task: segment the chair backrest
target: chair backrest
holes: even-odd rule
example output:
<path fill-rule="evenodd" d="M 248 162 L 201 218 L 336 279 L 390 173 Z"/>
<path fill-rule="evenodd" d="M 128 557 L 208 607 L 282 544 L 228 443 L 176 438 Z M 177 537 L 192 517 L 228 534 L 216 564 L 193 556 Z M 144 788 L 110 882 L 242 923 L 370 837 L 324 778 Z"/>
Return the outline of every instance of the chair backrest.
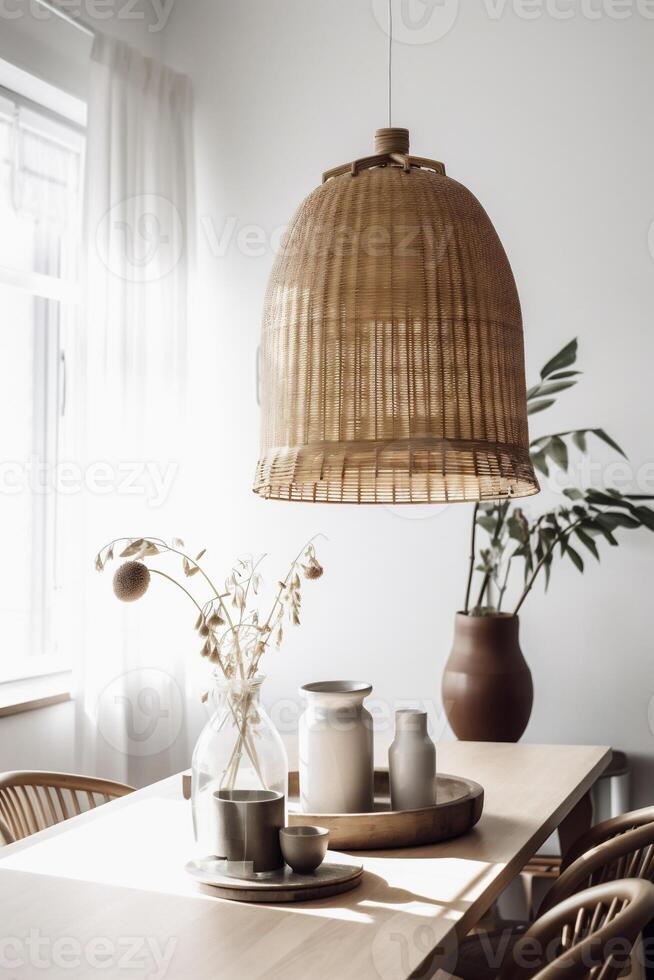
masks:
<path fill-rule="evenodd" d="M 628 830 L 594 847 L 579 857 L 562 872 L 544 898 L 540 908 L 540 915 L 585 888 L 625 878 L 639 878 L 650 880 L 654 879 L 654 821 L 632 830 Z"/>
<path fill-rule="evenodd" d="M 629 966 L 632 946 L 645 925 L 654 917 L 654 885 L 641 879 L 624 879 L 589 888 L 564 901 L 539 918 L 517 942 L 499 974 L 498 980 L 614 980 Z"/>
<path fill-rule="evenodd" d="M 593 826 L 589 831 L 576 840 L 563 857 L 561 865 L 562 872 L 586 852 L 595 847 L 626 832 L 654 822 L 654 806 L 649 806 L 644 808 L 629 812 L 606 820 Z"/>
<path fill-rule="evenodd" d="M 0 819 L 0 846 L 2 846 L 13 842 L 14 838 L 7 825 L 4 820 Z"/>
<path fill-rule="evenodd" d="M 134 791 L 132 787 L 116 782 L 71 774 L 33 771 L 0 773 L 0 838 L 7 838 L 6 843 L 16 841 L 113 799 L 124 796 Z"/>

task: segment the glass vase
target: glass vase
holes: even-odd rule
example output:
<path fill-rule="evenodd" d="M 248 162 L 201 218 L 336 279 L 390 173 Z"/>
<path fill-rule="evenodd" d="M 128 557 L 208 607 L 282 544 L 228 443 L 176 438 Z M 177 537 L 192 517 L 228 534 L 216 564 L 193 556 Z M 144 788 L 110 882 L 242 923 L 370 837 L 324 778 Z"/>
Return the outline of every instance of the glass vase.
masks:
<path fill-rule="evenodd" d="M 199 849 L 204 855 L 214 854 L 218 835 L 216 802 L 213 795 L 218 791 L 266 790 L 282 794 L 287 799 L 288 761 L 283 742 L 261 702 L 261 687 L 265 677 L 259 675 L 250 680 L 216 678 L 214 696 L 216 708 L 200 735 L 194 750 L 192 762 L 192 808 L 195 839 Z"/>

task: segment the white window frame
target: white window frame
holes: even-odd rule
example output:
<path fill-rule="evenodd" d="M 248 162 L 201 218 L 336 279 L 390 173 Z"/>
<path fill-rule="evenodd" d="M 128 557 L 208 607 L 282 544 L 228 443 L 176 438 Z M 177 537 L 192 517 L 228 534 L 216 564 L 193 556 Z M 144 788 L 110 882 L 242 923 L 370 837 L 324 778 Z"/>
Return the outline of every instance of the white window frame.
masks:
<path fill-rule="evenodd" d="M 48 615 L 62 586 L 58 572 L 59 558 L 57 535 L 60 528 L 58 496 L 56 492 L 33 494 L 33 543 L 32 568 L 37 570 L 33 598 L 35 615 L 30 647 L 34 651 L 16 659 L 11 670 L 4 668 L 0 674 L 0 715 L 58 701 L 70 690 L 71 651 L 57 650 L 57 638 L 53 637 Z M 54 471 L 62 443 L 60 427 L 66 410 L 66 352 L 79 310 L 80 292 L 78 283 L 45 273 L 31 272 L 0 265 L 0 284 L 27 292 L 35 298 L 36 328 L 42 337 L 37 349 L 39 382 L 35 386 L 35 417 L 42 419 L 42 425 L 36 427 L 33 455 L 39 457 Z M 0 59 L 0 97 L 38 117 L 39 124 L 45 123 L 49 138 L 60 139 L 81 153 L 83 174 L 86 108 L 84 103 Z M 35 698 L 31 700 L 26 695 L 27 690 L 33 690 Z"/>

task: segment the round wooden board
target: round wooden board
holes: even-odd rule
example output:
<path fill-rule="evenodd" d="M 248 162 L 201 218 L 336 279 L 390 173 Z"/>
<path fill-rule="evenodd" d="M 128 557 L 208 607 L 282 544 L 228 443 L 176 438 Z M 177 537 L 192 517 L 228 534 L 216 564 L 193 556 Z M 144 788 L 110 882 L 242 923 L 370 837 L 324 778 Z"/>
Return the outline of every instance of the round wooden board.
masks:
<path fill-rule="evenodd" d="M 293 825 L 309 824 L 327 827 L 330 832 L 329 848 L 337 850 L 379 850 L 431 844 L 463 835 L 473 828 L 480 818 L 483 810 L 484 792 L 480 785 L 468 779 L 442 774 L 436 776 L 436 805 L 426 808 L 407 811 L 391 811 L 390 806 L 389 778 L 387 769 L 376 769 L 375 774 L 375 810 L 371 813 L 325 814 L 301 813 L 299 801 L 299 777 L 297 772 L 289 772 L 289 801 L 288 824 Z"/>
<path fill-rule="evenodd" d="M 326 859 L 314 873 L 303 875 L 297 874 L 288 867 L 258 880 L 234 878 L 223 874 L 215 867 L 222 863 L 213 858 L 189 861 L 185 867 L 188 873 L 201 883 L 211 887 L 212 893 L 221 898 L 237 901 L 256 903 L 284 903 L 306 901 L 324 898 L 351 890 L 359 885 L 363 872 L 362 866 L 338 863 L 329 852 Z"/>

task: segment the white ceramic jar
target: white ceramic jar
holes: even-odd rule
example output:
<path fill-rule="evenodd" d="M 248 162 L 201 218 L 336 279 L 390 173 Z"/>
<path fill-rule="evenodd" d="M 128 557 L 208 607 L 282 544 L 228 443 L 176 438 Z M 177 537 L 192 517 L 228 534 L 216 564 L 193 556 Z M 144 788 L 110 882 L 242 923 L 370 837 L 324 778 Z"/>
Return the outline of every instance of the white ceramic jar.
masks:
<path fill-rule="evenodd" d="M 371 714 L 363 707 L 363 701 L 372 691 L 372 685 L 351 681 L 332 681 L 306 684 L 299 690 L 307 703 L 299 723 L 299 765 L 301 806 L 305 813 L 338 813 L 369 812 L 373 810 L 374 787 L 373 726 Z"/>
<path fill-rule="evenodd" d="M 434 805 L 435 800 L 436 750 L 427 730 L 427 713 L 412 709 L 404 709 L 396 712 L 396 729 L 395 738 L 389 750 L 389 776 L 391 796 L 391 809 L 396 810 L 405 810 L 418 809 Z"/>

